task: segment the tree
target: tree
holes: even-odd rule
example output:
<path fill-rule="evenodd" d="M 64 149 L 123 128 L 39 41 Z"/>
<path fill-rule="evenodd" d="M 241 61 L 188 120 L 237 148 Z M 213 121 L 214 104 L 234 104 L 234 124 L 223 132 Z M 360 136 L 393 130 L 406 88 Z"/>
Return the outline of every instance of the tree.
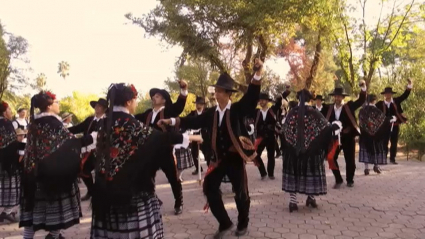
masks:
<path fill-rule="evenodd" d="M 64 80 L 68 75 L 69 77 L 69 72 L 70 68 L 69 63 L 64 61 L 61 61 L 58 65 L 58 72 L 57 72 Z"/>
<path fill-rule="evenodd" d="M 304 21 L 313 15 L 321 14 L 321 7 L 328 1 L 322 0 L 315 0 L 305 1 L 301 4 L 298 0 L 275 1 L 268 0 L 264 1 L 238 0 L 233 1 L 221 0 L 212 1 L 208 0 L 162 0 L 159 5 L 148 14 L 138 18 L 129 13 L 125 15 L 133 23 L 143 28 L 149 36 L 158 36 L 169 44 L 183 47 L 182 57 L 189 56 L 196 58 L 202 58 L 207 60 L 211 66 L 221 72 L 231 70 L 226 63 L 223 54 L 223 50 L 229 43 L 233 46 L 232 51 L 244 56 L 238 65 L 242 65 L 245 84 L 251 80 L 254 59 L 258 57 L 264 61 L 267 57 L 271 56 L 275 45 L 293 35 L 297 24 Z"/>
<path fill-rule="evenodd" d="M 375 25 L 371 27 L 367 24 L 366 15 L 366 11 L 373 12 L 377 9 L 367 9 L 367 0 L 359 0 L 359 6 L 347 5 L 346 3 L 339 12 L 341 23 L 339 30 L 334 33 L 333 38 L 335 42 L 336 59 L 341 69 L 340 74 L 341 80 L 348 83 L 352 89 L 356 87 L 358 79 L 358 73 L 361 73 L 363 78 L 366 82 L 367 86 L 369 86 L 376 71 L 382 64 L 382 57 L 394 47 L 405 44 L 404 42 L 415 23 L 415 19 L 418 16 L 417 7 L 414 0 L 410 0 L 404 5 L 398 4 L 398 0 L 385 1 L 381 1 L 380 5 L 381 7 L 379 17 Z M 360 8 L 362 14 L 361 18 L 350 17 L 349 12 Z M 383 10 L 388 4 L 391 4 L 391 13 L 387 15 L 383 15 Z M 355 53 L 361 52 L 360 57 Z"/>
<path fill-rule="evenodd" d="M 39 91 L 47 90 L 46 89 L 46 82 L 47 78 L 45 74 L 44 73 L 40 73 L 40 75 L 39 73 L 35 80 L 35 84 L 34 88 L 35 88 Z"/>
<path fill-rule="evenodd" d="M 28 48 L 28 44 L 26 40 L 22 37 L 14 35 L 5 31 L 2 24 L 0 22 L 0 101 L 4 94 L 7 89 L 11 91 L 20 89 L 27 84 L 28 80 L 24 73 L 26 69 L 18 67 L 16 67 L 14 63 L 24 63 L 24 65 L 29 62 L 25 57 Z"/>
<path fill-rule="evenodd" d="M 76 123 L 83 121 L 86 118 L 94 113 L 94 111 L 91 107 L 90 105 L 90 101 L 97 100 L 98 96 L 94 94 L 85 94 L 78 92 L 73 92 L 73 93 L 72 97 L 66 97 L 60 100 L 60 106 L 61 112 L 70 112 L 74 114 L 77 121 Z"/>

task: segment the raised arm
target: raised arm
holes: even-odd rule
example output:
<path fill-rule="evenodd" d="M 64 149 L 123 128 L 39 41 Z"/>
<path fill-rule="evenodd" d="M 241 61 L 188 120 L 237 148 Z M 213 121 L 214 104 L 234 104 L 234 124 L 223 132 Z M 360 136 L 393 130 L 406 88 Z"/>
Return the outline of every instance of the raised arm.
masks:
<path fill-rule="evenodd" d="M 408 84 L 405 91 L 404 92 L 401 96 L 394 98 L 394 101 L 399 104 L 401 103 L 408 98 L 411 92 L 411 90 L 413 86 L 411 79 L 409 79 L 408 82 Z"/>
<path fill-rule="evenodd" d="M 169 109 L 172 117 L 178 117 L 183 111 L 185 106 L 188 93 L 188 85 L 186 81 L 184 80 L 180 80 L 179 83 L 181 91 L 179 96 L 176 102 L 171 105 L 171 109 Z"/>
<path fill-rule="evenodd" d="M 358 99 L 355 101 L 350 105 L 350 109 L 353 111 L 355 111 L 359 108 L 365 103 L 367 94 L 367 89 L 366 84 L 364 80 L 361 80 L 359 85 L 361 89 L 361 91 Z"/>
<path fill-rule="evenodd" d="M 275 103 L 271 108 L 275 114 L 279 111 L 282 105 L 282 99 L 283 99 L 287 100 L 286 99 L 289 95 L 291 93 L 289 89 L 289 84 L 287 87 L 286 85 L 286 90 L 277 98 Z"/>
<path fill-rule="evenodd" d="M 81 123 L 77 125 L 73 126 L 67 129 L 73 134 L 76 134 L 83 133 L 87 131 L 90 124 L 93 119 L 93 117 L 88 117 Z"/>

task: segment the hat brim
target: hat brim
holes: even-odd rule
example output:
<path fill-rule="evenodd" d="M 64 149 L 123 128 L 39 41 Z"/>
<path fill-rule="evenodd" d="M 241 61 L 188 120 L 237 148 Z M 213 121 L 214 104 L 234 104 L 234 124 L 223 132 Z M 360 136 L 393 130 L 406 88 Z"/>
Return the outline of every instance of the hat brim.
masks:
<path fill-rule="evenodd" d="M 156 88 L 152 88 L 149 92 L 150 98 L 152 98 L 155 94 L 159 93 L 165 100 L 166 101 L 165 104 L 166 107 L 171 105 L 172 103 L 170 96 L 166 94 L 164 94 L 165 90 L 163 90 Z"/>
<path fill-rule="evenodd" d="M 330 93 L 329 96 L 339 96 L 337 95 L 342 96 L 348 96 L 348 94 L 342 93 L 343 94 Z"/>
<path fill-rule="evenodd" d="M 161 90 L 157 88 L 152 88 L 149 92 L 150 98 L 151 98 L 156 94 L 161 92 Z"/>
<path fill-rule="evenodd" d="M 95 107 L 98 102 L 99 101 L 90 101 L 90 105 L 94 110 Z"/>
<path fill-rule="evenodd" d="M 210 86 L 214 87 L 219 88 L 233 92 L 238 92 L 238 90 L 233 89 L 226 87 L 224 87 L 220 85 L 215 84 Z"/>
<path fill-rule="evenodd" d="M 390 91 L 392 92 L 387 92 L 383 91 L 385 92 L 381 92 L 381 95 L 387 94 L 387 93 L 391 94 L 395 94 L 398 92 Z"/>

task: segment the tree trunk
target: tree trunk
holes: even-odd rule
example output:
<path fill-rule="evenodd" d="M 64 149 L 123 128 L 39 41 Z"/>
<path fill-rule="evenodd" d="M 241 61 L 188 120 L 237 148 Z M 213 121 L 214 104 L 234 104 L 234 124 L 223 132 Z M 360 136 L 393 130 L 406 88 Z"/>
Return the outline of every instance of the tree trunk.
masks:
<path fill-rule="evenodd" d="M 318 67 L 320 63 L 320 58 L 322 49 L 321 40 L 321 32 L 319 32 L 318 39 L 318 41 L 316 45 L 314 58 L 312 64 L 308 78 L 306 79 L 305 86 L 306 89 L 309 90 L 315 77 L 317 76 L 317 73 Z"/>

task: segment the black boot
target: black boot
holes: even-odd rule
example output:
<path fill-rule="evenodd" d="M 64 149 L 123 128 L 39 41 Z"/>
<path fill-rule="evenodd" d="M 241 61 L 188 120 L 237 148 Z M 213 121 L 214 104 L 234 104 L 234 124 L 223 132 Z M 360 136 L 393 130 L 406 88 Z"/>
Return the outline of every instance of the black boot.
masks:
<path fill-rule="evenodd" d="M 44 238 L 47 239 L 55 239 L 50 233 Z M 61 239 L 65 239 L 65 238 L 61 233 L 58 238 Z"/>
<path fill-rule="evenodd" d="M 364 172 L 365 175 L 369 175 L 369 171 L 371 171 L 369 169 L 365 169 Z"/>
<path fill-rule="evenodd" d="M 382 173 L 381 172 L 381 170 L 378 165 L 375 165 L 373 168 L 374 172 L 378 174 Z"/>
<path fill-rule="evenodd" d="M 290 203 L 289 206 L 289 210 L 291 214 L 293 211 L 298 211 L 298 207 L 297 204 L 293 203 Z"/>
<path fill-rule="evenodd" d="M 315 199 L 310 198 L 312 197 L 307 197 L 306 204 L 307 207 L 310 206 L 313 208 L 317 208 L 318 206 Z"/>
<path fill-rule="evenodd" d="M 7 214 L 4 212 L 3 211 L 0 215 L 0 222 L 3 222 L 5 220 L 9 222 L 10 223 L 15 223 L 19 221 L 16 218 L 16 213 L 13 213 Z"/>

